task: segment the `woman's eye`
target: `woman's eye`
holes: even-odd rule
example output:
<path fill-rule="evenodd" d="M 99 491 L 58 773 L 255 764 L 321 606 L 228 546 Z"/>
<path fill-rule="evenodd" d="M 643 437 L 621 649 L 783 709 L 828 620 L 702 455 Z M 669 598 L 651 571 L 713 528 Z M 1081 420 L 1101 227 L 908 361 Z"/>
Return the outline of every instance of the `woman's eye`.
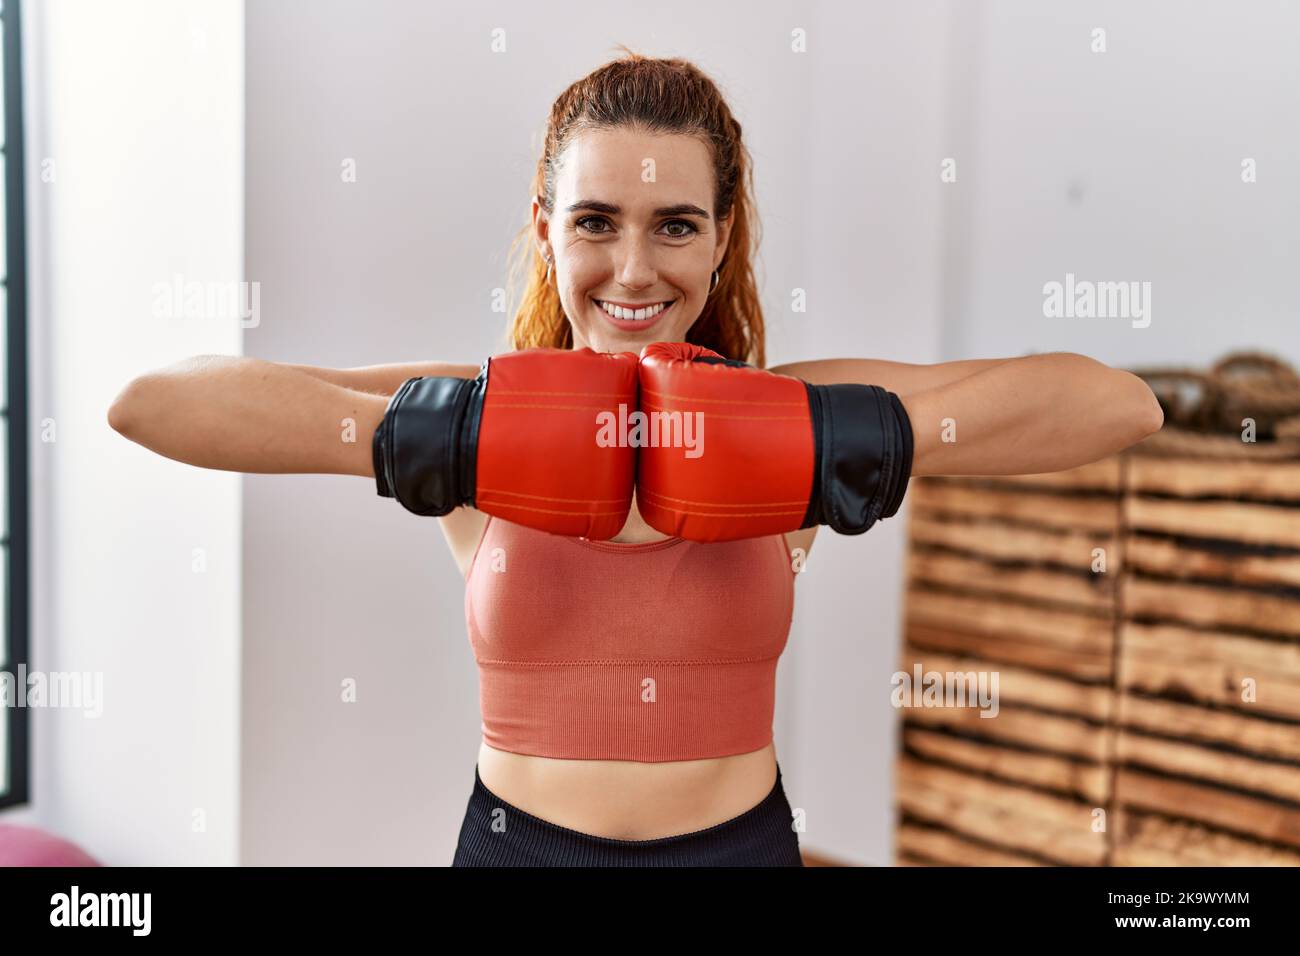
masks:
<path fill-rule="evenodd" d="M 608 220 L 602 216 L 587 216 L 576 221 L 575 226 L 579 229 L 594 234 L 607 234 L 610 230 Z M 663 228 L 670 229 L 677 227 L 681 231 L 670 231 L 668 234 L 670 238 L 685 238 L 698 233 L 698 229 L 689 221 L 679 219 L 666 222 Z"/>

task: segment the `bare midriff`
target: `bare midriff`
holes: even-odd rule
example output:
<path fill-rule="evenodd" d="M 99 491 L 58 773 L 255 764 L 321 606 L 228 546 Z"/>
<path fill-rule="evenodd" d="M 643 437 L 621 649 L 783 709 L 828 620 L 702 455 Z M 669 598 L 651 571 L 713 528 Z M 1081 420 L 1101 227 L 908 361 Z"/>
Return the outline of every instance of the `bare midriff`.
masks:
<path fill-rule="evenodd" d="M 648 840 L 688 833 L 727 821 L 758 805 L 771 791 L 776 779 L 777 765 L 773 743 L 751 753 L 699 760 L 656 762 L 554 759 L 501 751 L 481 743 L 477 767 L 484 786 L 509 804 L 548 822 L 591 835 L 624 840 Z"/>

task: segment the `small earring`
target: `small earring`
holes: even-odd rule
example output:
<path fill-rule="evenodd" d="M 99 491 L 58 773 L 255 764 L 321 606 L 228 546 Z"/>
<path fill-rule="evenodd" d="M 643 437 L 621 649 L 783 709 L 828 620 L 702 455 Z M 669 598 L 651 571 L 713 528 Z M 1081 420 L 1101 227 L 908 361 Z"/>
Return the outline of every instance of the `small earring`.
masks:
<path fill-rule="evenodd" d="M 552 267 L 552 259 L 548 256 L 546 260 L 547 264 L 547 269 L 545 282 L 548 287 L 551 283 Z"/>
<path fill-rule="evenodd" d="M 712 274 L 711 284 L 708 295 L 711 295 L 716 288 L 720 280 L 719 270 L 715 269 Z"/>

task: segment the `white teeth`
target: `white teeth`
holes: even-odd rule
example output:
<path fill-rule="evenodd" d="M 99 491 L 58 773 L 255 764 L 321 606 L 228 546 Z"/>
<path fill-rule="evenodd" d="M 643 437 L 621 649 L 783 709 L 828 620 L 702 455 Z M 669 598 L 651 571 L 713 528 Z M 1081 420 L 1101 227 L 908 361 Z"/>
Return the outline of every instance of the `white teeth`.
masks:
<path fill-rule="evenodd" d="M 643 321 L 656 316 L 665 309 L 668 303 L 660 303 L 649 307 L 633 310 L 620 307 L 596 300 L 598 305 L 611 316 L 618 319 Z"/>

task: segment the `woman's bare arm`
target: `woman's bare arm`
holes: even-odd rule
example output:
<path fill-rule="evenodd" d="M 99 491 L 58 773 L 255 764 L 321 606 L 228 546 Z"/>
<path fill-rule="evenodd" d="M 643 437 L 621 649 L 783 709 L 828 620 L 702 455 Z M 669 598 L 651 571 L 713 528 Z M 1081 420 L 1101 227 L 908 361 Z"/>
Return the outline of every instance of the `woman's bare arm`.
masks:
<path fill-rule="evenodd" d="M 1016 475 L 1062 471 L 1108 457 L 1153 434 L 1163 426 L 1163 413 L 1149 386 L 1133 373 L 1111 368 L 1086 356 L 1070 353 L 1052 353 L 1013 359 L 964 377 L 900 397 L 911 421 L 914 437 L 913 475 Z"/>
<path fill-rule="evenodd" d="M 280 364 L 254 358 L 207 355 L 194 357 L 135 379 L 120 393 L 107 414 L 110 425 L 124 436 L 164 456 L 196 466 L 251 473 L 327 473 L 373 477 L 372 440 L 392 394 L 409 378 L 420 376 L 476 377 L 480 367 L 436 362 L 407 363 L 339 369 Z M 439 524 L 463 576 L 486 526 L 487 515 L 464 505 L 441 517 Z"/>
<path fill-rule="evenodd" d="M 386 409 L 387 397 L 342 387 L 294 368 L 250 357 L 207 355 L 193 357 L 136 378 L 119 394 L 108 413 L 109 424 L 122 435 L 166 457 L 201 467 L 252 473 L 318 473 L 372 476 L 371 439 Z"/>
<path fill-rule="evenodd" d="M 1137 376 L 1074 353 L 1056 352 L 1015 358 L 974 359 L 925 365 L 869 359 L 832 359 L 792 363 L 768 369 L 816 384 L 854 383 L 878 385 L 898 395 L 908 413 L 914 433 L 913 475 L 1006 475 L 1043 473 L 1065 470 L 1112 455 L 1162 428 L 1163 413 L 1151 389 Z"/>

